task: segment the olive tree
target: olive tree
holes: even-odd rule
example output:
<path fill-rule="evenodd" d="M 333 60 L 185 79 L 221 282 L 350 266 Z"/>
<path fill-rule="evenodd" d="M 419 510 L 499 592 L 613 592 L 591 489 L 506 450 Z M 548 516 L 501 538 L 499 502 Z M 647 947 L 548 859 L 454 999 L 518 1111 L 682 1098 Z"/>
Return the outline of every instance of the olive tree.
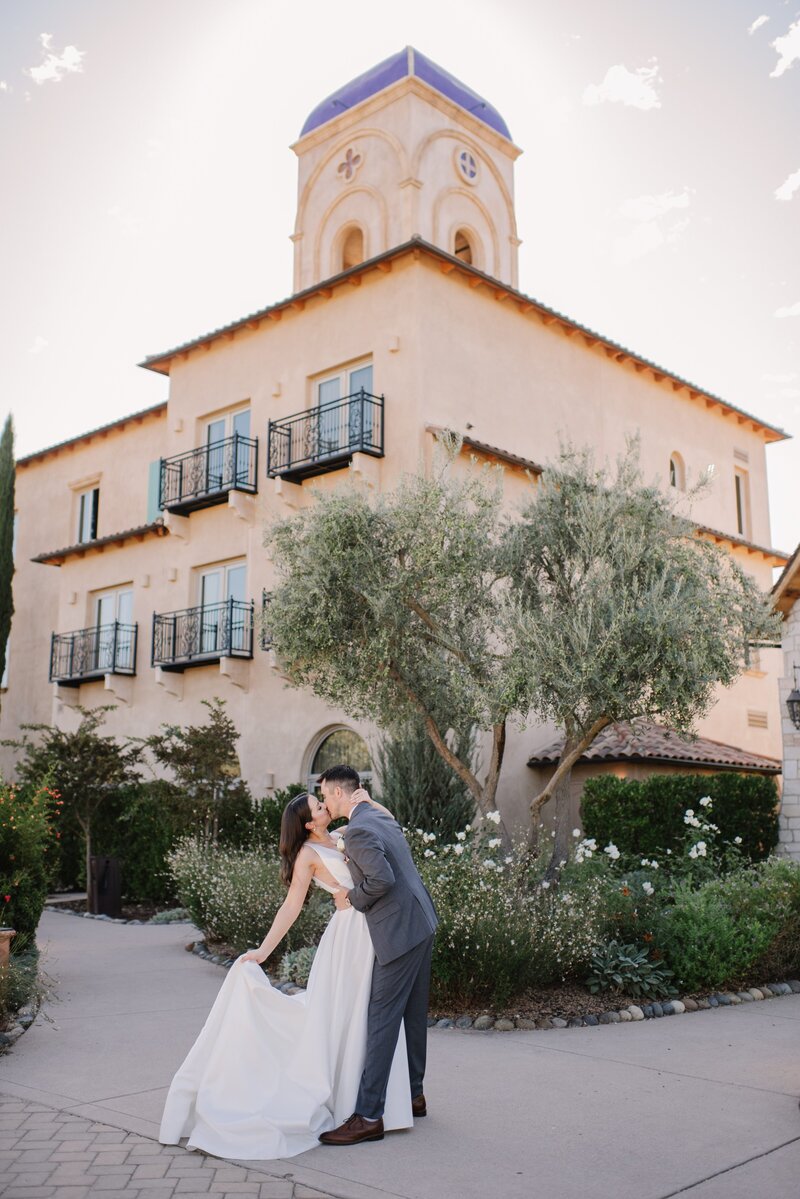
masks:
<path fill-rule="evenodd" d="M 362 490 L 318 495 L 313 505 L 268 530 L 266 541 L 280 576 L 268 610 L 270 639 L 289 679 L 356 717 L 365 717 L 394 732 L 420 720 L 441 757 L 456 773 L 483 814 L 493 810 L 505 750 L 507 719 L 529 706 L 518 702 L 518 675 L 513 660 L 516 647 L 505 639 L 508 609 L 496 566 L 502 531 L 500 481 L 484 471 L 463 478 L 450 469 L 459 442 L 449 438 L 430 475 L 408 476 L 394 492 L 373 496 Z M 449 730 L 473 726 L 488 731 L 491 740 L 486 770 L 475 771 L 467 741 L 448 737 Z"/>
<path fill-rule="evenodd" d="M 536 717 L 556 723 L 566 737 L 558 766 L 546 786 L 531 802 L 532 837 L 545 802 L 556 797 L 556 838 L 551 873 L 567 855 L 569 794 L 572 767 L 606 725 L 646 717 L 685 732 L 713 705 L 716 687 L 730 685 L 744 667 L 749 643 L 775 638 L 777 622 L 768 599 L 728 553 L 697 535 L 697 526 L 678 510 L 679 494 L 645 483 L 638 463 L 638 444 L 632 440 L 613 468 L 596 465 L 589 450 L 564 449 L 516 518 L 506 528 L 502 558 L 512 589 L 518 650 L 515 662 Z"/>

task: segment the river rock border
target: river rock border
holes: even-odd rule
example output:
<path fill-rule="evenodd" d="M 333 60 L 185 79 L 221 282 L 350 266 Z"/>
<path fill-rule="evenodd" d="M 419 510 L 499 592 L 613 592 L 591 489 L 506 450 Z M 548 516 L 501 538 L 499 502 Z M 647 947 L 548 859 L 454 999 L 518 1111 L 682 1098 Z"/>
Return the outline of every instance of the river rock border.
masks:
<path fill-rule="evenodd" d="M 162 921 L 118 918 L 114 918 L 104 914 L 81 912 L 55 904 L 47 904 L 44 910 L 48 912 L 54 912 L 84 919 L 100 921 L 120 925 L 128 925 L 147 926 L 156 925 L 164 927 L 193 924 L 191 918 Z"/>
<path fill-rule="evenodd" d="M 533 1019 L 518 1017 L 513 1019 L 482 1014 L 476 1018 L 464 1015 L 438 1019 L 428 1018 L 428 1028 L 484 1031 L 545 1030 L 556 1028 L 590 1027 L 639 1021 L 766 1000 L 794 993 L 800 994 L 800 979 L 762 985 L 737 992 L 713 992 L 703 997 L 686 996 L 670 1001 L 636 1004 L 596 1014 L 589 1014 L 567 1020 L 556 1016 Z M 211 952 L 203 940 L 186 944 L 186 950 L 228 970 L 237 959 Z M 267 974 L 272 985 L 286 994 L 296 994 L 304 989 L 290 981 L 278 980 Z"/>

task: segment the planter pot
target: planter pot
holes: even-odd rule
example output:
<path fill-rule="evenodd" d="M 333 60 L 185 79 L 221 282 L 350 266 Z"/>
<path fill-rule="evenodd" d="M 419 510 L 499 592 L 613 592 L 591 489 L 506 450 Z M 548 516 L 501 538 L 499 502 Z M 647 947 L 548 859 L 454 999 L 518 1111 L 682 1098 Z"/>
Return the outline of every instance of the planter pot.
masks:
<path fill-rule="evenodd" d="M 9 959 L 10 949 L 10 943 L 13 937 L 16 936 L 16 930 L 8 927 L 0 927 L 0 972 L 6 967 Z"/>

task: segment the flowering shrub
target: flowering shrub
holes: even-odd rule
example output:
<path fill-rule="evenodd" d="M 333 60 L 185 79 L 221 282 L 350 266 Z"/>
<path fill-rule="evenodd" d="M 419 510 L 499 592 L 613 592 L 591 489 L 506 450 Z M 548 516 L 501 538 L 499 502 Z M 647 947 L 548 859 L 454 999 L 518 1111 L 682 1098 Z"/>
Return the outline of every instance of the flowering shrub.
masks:
<path fill-rule="evenodd" d="M 168 867 L 182 906 L 187 909 L 195 923 L 211 941 L 220 942 L 237 953 L 260 944 L 287 893 L 280 879 L 277 859 L 262 852 L 212 847 L 190 837 L 178 842 L 168 856 Z M 281 950 L 289 950 L 317 943 L 332 911 L 330 900 L 316 888 L 312 888 L 308 901 L 281 944 Z"/>
<path fill-rule="evenodd" d="M 38 977 L 38 951 L 34 944 L 29 944 L 22 952 L 12 953 L 7 966 L 0 974 L 0 1030 L 7 1028 L 20 1008 L 43 995 L 45 988 Z"/>
<path fill-rule="evenodd" d="M 559 981 L 576 976 L 584 969 L 603 930 L 604 897 L 601 885 L 589 877 L 580 888 L 551 887 L 520 847 L 506 854 L 500 838 L 491 835 L 498 818 L 493 812 L 475 827 L 469 825 L 450 843 L 439 845 L 435 835 L 418 830 L 407 833 L 415 858 L 441 919 L 433 949 L 432 986 L 435 1001 L 456 1004 L 483 1002 L 502 1005 L 530 985 Z"/>
<path fill-rule="evenodd" d="M 61 807 L 60 796 L 48 786 L 32 789 L 0 784 L 0 924 L 15 928 L 18 936 L 12 944 L 14 951 L 18 952 L 33 939 L 57 862 L 59 833 L 56 828 L 57 815 Z"/>

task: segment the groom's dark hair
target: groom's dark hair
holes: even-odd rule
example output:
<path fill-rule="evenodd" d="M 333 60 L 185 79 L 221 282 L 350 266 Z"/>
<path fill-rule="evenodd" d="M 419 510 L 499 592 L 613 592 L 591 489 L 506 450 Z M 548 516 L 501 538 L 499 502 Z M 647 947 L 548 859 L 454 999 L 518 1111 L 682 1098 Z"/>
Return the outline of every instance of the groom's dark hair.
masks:
<path fill-rule="evenodd" d="M 332 767 L 324 771 L 319 777 L 318 783 L 327 782 L 342 787 L 342 789 L 351 793 L 361 786 L 359 774 L 354 768 L 345 764 L 341 764 Z"/>

